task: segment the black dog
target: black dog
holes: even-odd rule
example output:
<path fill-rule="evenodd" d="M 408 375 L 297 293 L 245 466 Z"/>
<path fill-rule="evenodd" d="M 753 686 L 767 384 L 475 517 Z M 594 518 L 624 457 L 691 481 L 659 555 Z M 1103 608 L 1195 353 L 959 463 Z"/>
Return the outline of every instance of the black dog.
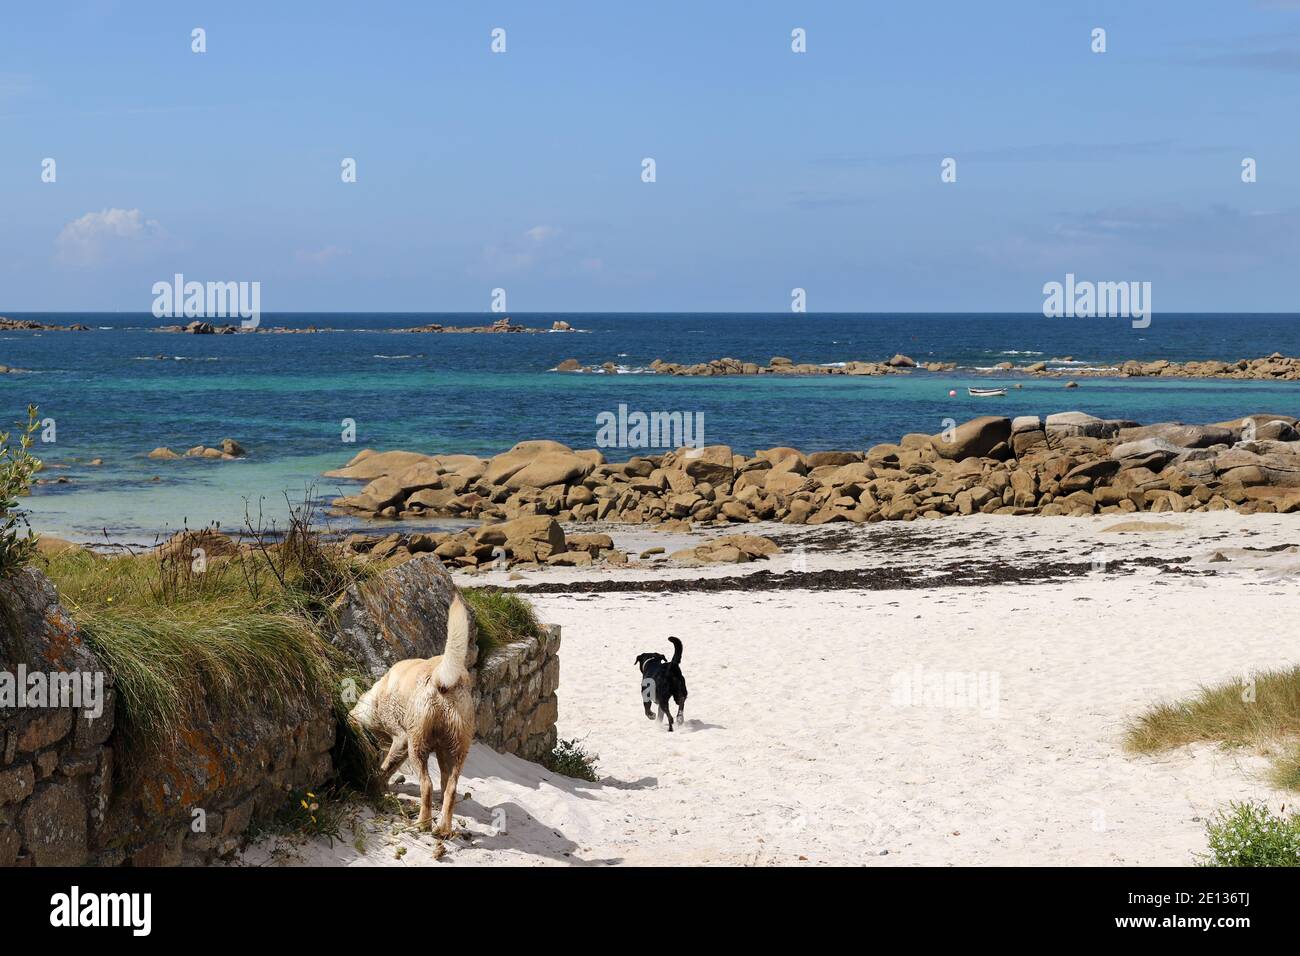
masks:
<path fill-rule="evenodd" d="M 660 723 L 667 712 L 669 733 L 673 731 L 674 719 L 670 711 L 670 699 L 678 705 L 676 721 L 682 723 L 687 690 L 686 683 L 680 667 L 683 649 L 681 641 L 672 636 L 668 640 L 675 646 L 675 654 L 670 662 L 661 653 L 642 653 L 634 659 L 642 675 L 642 697 L 646 718 L 655 719 L 651 711 L 651 701 L 658 705 L 658 718 Z"/>

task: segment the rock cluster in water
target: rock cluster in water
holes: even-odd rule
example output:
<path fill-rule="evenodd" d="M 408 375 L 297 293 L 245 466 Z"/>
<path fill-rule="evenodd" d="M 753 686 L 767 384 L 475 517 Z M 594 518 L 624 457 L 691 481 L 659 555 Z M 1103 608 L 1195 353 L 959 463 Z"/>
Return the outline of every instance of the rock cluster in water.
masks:
<path fill-rule="evenodd" d="M 28 319 L 19 320 L 6 317 L 0 317 L 0 331 L 88 331 L 89 327 L 83 324 L 77 323 L 68 326 L 43 323 Z"/>
<path fill-rule="evenodd" d="M 1162 359 L 1148 362 L 1128 360 L 1113 368 L 1069 369 L 1048 369 L 1045 363 L 1039 362 L 1020 370 L 1033 375 L 1054 376 L 1081 376 L 1197 378 L 1222 378 L 1285 381 L 1300 380 L 1300 358 L 1284 356 L 1276 352 L 1269 356 L 1252 359 L 1241 359 L 1234 362 L 1211 360 L 1177 363 Z"/>
<path fill-rule="evenodd" d="M 773 356 L 766 366 L 729 357 L 725 357 L 702 363 L 686 364 L 667 362 L 657 358 L 648 365 L 650 369 L 659 374 L 686 376 L 712 376 L 772 374 L 783 375 L 875 375 L 902 374 L 919 367 L 934 372 L 949 370 L 956 367 L 954 363 L 931 362 L 920 365 L 908 356 L 898 354 L 883 362 L 855 361 L 830 364 L 796 363 L 787 356 Z M 612 362 L 606 362 L 598 368 L 584 365 L 576 359 L 570 358 L 556 365 L 555 372 L 614 372 L 618 367 Z"/>
<path fill-rule="evenodd" d="M 390 330 L 395 332 L 412 333 L 478 333 L 482 334 L 527 333 L 540 333 L 548 330 L 538 328 L 534 328 L 513 324 L 510 318 L 504 317 L 486 326 L 470 326 L 466 327 L 446 326 L 436 323 L 429 324 L 422 326 Z M 561 329 L 552 328 L 557 331 Z"/>
<path fill-rule="evenodd" d="M 222 440 L 220 448 L 197 445 L 180 454 L 165 446 L 161 446 L 148 453 L 147 458 L 158 460 L 178 460 L 184 458 L 195 458 L 233 460 L 246 457 L 247 453 L 243 446 L 233 439 L 227 438 Z"/>
<path fill-rule="evenodd" d="M 1162 359 L 1153 361 L 1129 360 L 1115 366 L 1083 368 L 1052 368 L 1045 360 L 1019 366 L 1010 361 L 1004 361 L 977 373 L 1016 373 L 1039 377 L 1131 377 L 1220 378 L 1281 381 L 1300 380 L 1300 358 L 1284 356 L 1276 352 L 1269 356 L 1232 362 L 1209 360 L 1178 363 Z M 850 361 L 824 364 L 796 363 L 788 357 L 775 356 L 765 365 L 727 357 L 694 364 L 669 362 L 656 358 L 648 368 L 660 374 L 700 376 L 755 375 L 771 374 L 794 375 L 881 375 L 905 373 L 918 368 L 933 373 L 958 369 L 955 362 L 934 361 L 919 363 L 905 355 L 898 354 L 885 361 Z M 561 372 L 616 372 L 617 366 L 611 361 L 598 366 L 585 365 L 574 357 L 560 362 L 554 370 Z M 1067 356 L 1052 361 L 1072 363 L 1074 358 Z"/>

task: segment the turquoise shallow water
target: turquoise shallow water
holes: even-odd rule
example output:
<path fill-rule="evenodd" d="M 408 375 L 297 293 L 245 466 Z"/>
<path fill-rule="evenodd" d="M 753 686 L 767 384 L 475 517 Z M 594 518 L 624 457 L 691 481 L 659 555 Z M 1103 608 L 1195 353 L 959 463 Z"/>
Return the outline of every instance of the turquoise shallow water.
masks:
<path fill-rule="evenodd" d="M 146 315 L 21 316 L 62 323 L 85 322 L 95 332 L 0 333 L 0 362 L 31 371 L 0 377 L 1 411 L 13 421 L 31 401 L 56 422 L 57 440 L 40 448 L 53 476 L 66 475 L 68 484 L 41 486 L 28 501 L 39 530 L 85 538 L 102 532 L 143 542 L 187 522 L 240 524 L 248 506 L 282 518 L 285 490 L 299 498 L 308 486 L 325 497 L 343 489 L 318 477 L 365 446 L 494 454 L 525 438 L 553 438 L 581 448 L 596 446 L 597 415 L 619 409 L 701 413 L 706 441 L 727 443 L 743 452 L 784 443 L 809 450 L 861 447 L 981 414 L 1043 414 L 1076 408 L 1105 417 L 1157 420 L 1216 421 L 1259 410 L 1300 414 L 1300 383 L 1080 378 L 1080 389 L 1064 391 L 1061 380 L 1005 377 L 1024 386 L 1000 399 L 971 399 L 964 388 L 991 380 L 973 371 L 1009 359 L 1019 364 L 1072 356 L 1076 367 L 1137 359 L 1234 358 L 1300 351 L 1300 316 L 1156 316 L 1149 330 L 1133 330 L 1122 320 L 1046 320 L 1039 316 L 671 316 L 515 315 L 514 321 L 537 327 L 563 317 L 586 333 L 502 336 L 393 334 L 384 329 L 428 323 L 481 324 L 485 316 L 379 315 L 263 316 L 263 325 L 333 326 L 347 331 L 310 335 L 185 336 L 153 332 L 159 322 Z M 886 358 L 895 352 L 962 363 L 954 373 L 877 377 L 687 379 L 636 373 L 656 357 L 697 362 L 726 355 L 765 363 L 774 354 L 815 362 Z M 154 447 L 217 443 L 231 436 L 249 448 L 249 460 L 158 462 L 143 457 Z M 593 364 L 614 360 L 628 375 L 562 375 L 547 371 L 568 356 Z M 356 444 L 341 441 L 341 421 L 356 421 Z"/>

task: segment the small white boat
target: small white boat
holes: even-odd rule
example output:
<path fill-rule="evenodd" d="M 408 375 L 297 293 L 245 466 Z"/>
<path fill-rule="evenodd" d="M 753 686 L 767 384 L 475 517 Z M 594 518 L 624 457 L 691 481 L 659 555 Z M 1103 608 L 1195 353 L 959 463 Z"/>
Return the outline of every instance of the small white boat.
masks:
<path fill-rule="evenodd" d="M 992 388 L 982 388 L 968 387 L 968 394 L 973 397 L 990 397 L 1005 396 L 1007 391 L 1006 387 Z"/>

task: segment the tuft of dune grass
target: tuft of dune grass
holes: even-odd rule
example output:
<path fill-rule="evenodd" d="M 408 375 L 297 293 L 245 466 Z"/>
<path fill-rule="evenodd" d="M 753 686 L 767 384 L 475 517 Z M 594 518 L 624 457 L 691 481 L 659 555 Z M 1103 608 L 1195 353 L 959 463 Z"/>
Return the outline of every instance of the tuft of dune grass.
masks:
<path fill-rule="evenodd" d="M 1240 678 L 1201 689 L 1196 696 L 1181 702 L 1159 704 L 1130 724 L 1125 736 L 1125 749 L 1138 753 L 1161 752 L 1196 742 L 1215 742 L 1227 746 L 1250 747 L 1268 755 L 1273 761 L 1272 783 L 1281 788 L 1300 790 L 1300 666 L 1286 670 L 1263 672 L 1253 677 L 1253 686 Z"/>
<path fill-rule="evenodd" d="M 531 604 L 523 598 L 506 590 L 473 588 L 467 588 L 460 592 L 474 614 L 477 630 L 477 644 L 480 655 L 486 659 L 497 649 L 513 642 L 540 637 L 545 632 Z"/>

